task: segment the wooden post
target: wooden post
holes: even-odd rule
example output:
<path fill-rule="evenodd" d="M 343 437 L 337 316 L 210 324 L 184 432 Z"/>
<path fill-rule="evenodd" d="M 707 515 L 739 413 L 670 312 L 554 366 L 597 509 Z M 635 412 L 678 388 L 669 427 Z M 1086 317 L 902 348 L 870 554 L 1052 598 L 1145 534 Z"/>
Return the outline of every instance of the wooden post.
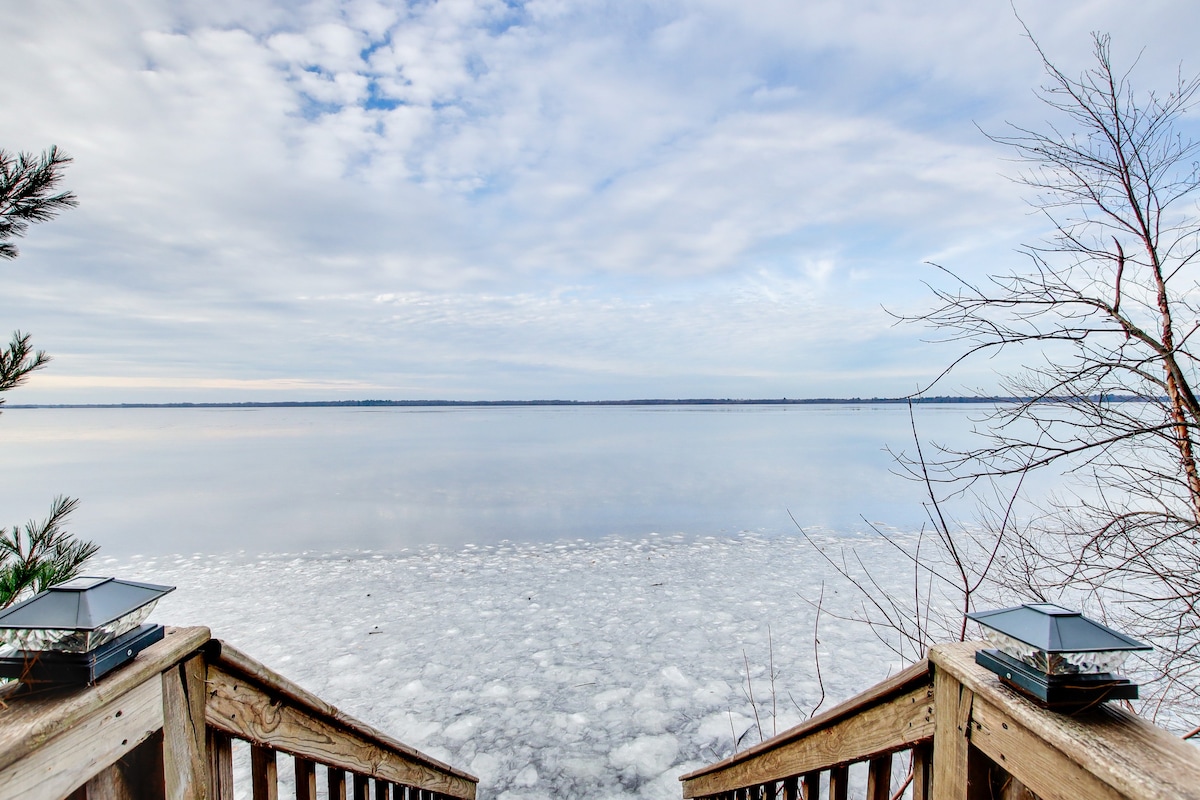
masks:
<path fill-rule="evenodd" d="M 355 773 L 353 777 L 353 800 L 369 800 L 369 778 L 361 774 Z"/>
<path fill-rule="evenodd" d="M 979 800 L 986 796 L 987 785 L 971 784 L 972 761 L 978 761 L 978 756 L 973 757 L 970 742 L 970 726 L 974 693 L 940 667 L 934 674 L 935 731 L 934 738 L 932 800 Z"/>
<path fill-rule="evenodd" d="M 764 785 L 763 800 L 777 800 L 777 781 L 772 781 Z"/>
<path fill-rule="evenodd" d="M 276 759 L 276 752 L 272 749 L 252 744 L 251 753 L 252 781 L 252 800 L 278 800 L 278 781 Z"/>
<path fill-rule="evenodd" d="M 327 770 L 327 778 L 328 796 L 329 800 L 346 800 L 346 775 L 344 770 L 330 767 Z"/>
<path fill-rule="evenodd" d="M 888 754 L 871 760 L 869 766 L 866 800 L 890 800 L 891 794 L 890 788 L 892 764 L 892 755 Z"/>
<path fill-rule="evenodd" d="M 207 762 L 204 681 L 207 674 L 203 656 L 197 655 L 162 673 L 164 726 L 163 731 L 163 756 L 166 800 L 208 800 L 210 787 L 206 769 Z"/>
<path fill-rule="evenodd" d="M 783 781 L 783 800 L 799 800 L 799 782 L 797 777 L 789 777 Z"/>
<path fill-rule="evenodd" d="M 294 757 L 295 786 L 296 800 L 317 800 L 316 777 L 316 766 L 313 761 L 300 757 Z"/>
<path fill-rule="evenodd" d="M 391 800 L 391 784 L 384 779 L 376 778 L 374 782 L 374 800 Z"/>
<path fill-rule="evenodd" d="M 208 781 L 208 795 L 211 800 L 234 800 L 232 756 L 232 738 L 223 732 L 213 728 L 207 728 L 206 747 L 209 766 Z"/>
<path fill-rule="evenodd" d="M 834 767 L 829 770 L 829 800 L 847 800 L 848 790 L 849 769 L 848 765 L 843 765 Z"/>

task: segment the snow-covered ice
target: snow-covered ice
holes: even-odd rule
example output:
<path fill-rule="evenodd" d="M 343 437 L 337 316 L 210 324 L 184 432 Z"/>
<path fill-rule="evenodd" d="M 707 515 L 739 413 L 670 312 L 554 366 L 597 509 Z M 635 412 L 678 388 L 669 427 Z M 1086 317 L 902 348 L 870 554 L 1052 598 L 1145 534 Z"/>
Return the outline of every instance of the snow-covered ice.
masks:
<path fill-rule="evenodd" d="M 903 664 L 863 626 L 837 617 L 853 614 L 862 597 L 831 579 L 827 566 L 803 538 L 745 535 L 726 538 L 667 536 L 424 549 L 398 553 L 347 552 L 252 556 L 210 555 L 97 559 L 95 571 L 178 586 L 155 610 L 154 619 L 171 625 L 206 625 L 218 636 L 364 722 L 480 778 L 480 797 L 513 800 L 568 797 L 679 798 L 679 775 L 760 741 L 807 718 L 821 696 L 814 655 L 814 604 L 827 580 L 818 637 L 826 708 L 895 672 Z M 911 568 L 879 537 L 817 535 L 827 543 L 844 542 L 898 590 L 911 580 Z"/>

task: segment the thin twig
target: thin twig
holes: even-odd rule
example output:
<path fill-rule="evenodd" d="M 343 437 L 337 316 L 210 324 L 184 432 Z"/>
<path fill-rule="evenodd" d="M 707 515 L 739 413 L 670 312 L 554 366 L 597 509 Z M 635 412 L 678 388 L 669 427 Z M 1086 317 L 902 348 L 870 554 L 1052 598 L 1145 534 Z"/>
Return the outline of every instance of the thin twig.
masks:
<path fill-rule="evenodd" d="M 809 715 L 810 719 L 815 716 L 818 710 L 825 701 L 826 695 L 821 668 L 821 664 L 819 648 L 819 622 L 822 609 L 825 586 L 822 582 L 814 620 L 813 647 L 815 668 L 820 692 L 819 698 Z"/>
<path fill-rule="evenodd" d="M 745 667 L 748 696 L 754 715 L 761 743 L 764 739 L 763 732 L 756 703 L 754 699 L 747 654 L 743 648 L 743 655 Z"/>
<path fill-rule="evenodd" d="M 773 736 L 777 735 L 777 699 L 775 681 L 776 677 L 774 665 L 773 650 L 773 639 L 770 625 L 768 623 L 769 663 L 769 671 L 772 707 L 772 718 Z"/>

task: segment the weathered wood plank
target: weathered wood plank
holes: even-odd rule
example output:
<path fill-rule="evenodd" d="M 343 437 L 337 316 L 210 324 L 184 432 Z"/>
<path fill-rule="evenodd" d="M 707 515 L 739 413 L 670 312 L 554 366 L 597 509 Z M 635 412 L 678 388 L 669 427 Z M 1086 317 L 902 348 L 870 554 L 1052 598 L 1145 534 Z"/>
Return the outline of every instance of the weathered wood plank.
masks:
<path fill-rule="evenodd" d="M 162 673 L 164 713 L 163 730 L 163 765 L 167 800 L 208 800 L 208 789 L 206 727 L 204 715 L 205 699 L 204 684 L 206 669 L 202 656 L 196 655 Z"/>
<path fill-rule="evenodd" d="M 359 773 L 430 790 L 456 798 L 471 800 L 476 796 L 474 779 L 459 772 L 447 772 L 430 766 L 430 759 L 412 760 L 408 754 L 385 749 L 376 737 L 368 738 L 342 727 L 327 717 L 319 716 L 265 691 L 245 678 L 227 672 L 211 663 L 208 672 L 208 698 L 206 713 L 208 724 L 248 741 Z"/>
<path fill-rule="evenodd" d="M 1118 800 L 1123 796 L 1025 728 L 1009 716 L 977 694 L 972 715 L 972 744 L 991 759 L 997 766 L 1009 772 L 1044 800 L 1073 800 L 1084 796 L 1092 800 Z"/>
<path fill-rule="evenodd" d="M 226 732 L 207 727 L 206 736 L 206 745 L 208 760 L 208 787 L 210 800 L 234 800 L 232 739 Z"/>
<path fill-rule="evenodd" d="M 278 800 L 278 781 L 276 752 L 272 749 L 254 744 L 251 749 L 251 768 L 252 796 L 253 800 Z"/>
<path fill-rule="evenodd" d="M 92 717 L 96 712 L 152 678 L 157 680 L 161 672 L 192 654 L 211 638 L 208 628 L 168 628 L 164 638 L 141 653 L 131 662 L 106 675 L 94 686 L 29 695 L 9 695 L 0 707 L 0 770 L 4 769 L 41 747 L 61 732 L 78 727 L 84 719 Z"/>
<path fill-rule="evenodd" d="M 998 721 L 989 716 L 987 732 L 980 727 L 974 734 L 979 746 L 1007 756 L 1000 763 L 1033 791 L 1041 793 L 1031 780 L 1006 764 L 1014 757 L 1004 752 L 1013 723 L 1117 794 L 1142 800 L 1200 800 L 1200 752 L 1190 744 L 1111 703 L 1070 716 L 1044 710 L 1000 682 L 998 676 L 973 662 L 977 644 L 968 643 L 934 647 L 930 657 L 939 670 L 951 673 L 987 704 L 979 706 L 987 715 L 996 710 L 1008 719 Z M 1002 728 L 1007 721 L 1010 730 Z"/>
<path fill-rule="evenodd" d="M 6 799 L 57 800 L 69 794 L 158 731 L 163 721 L 162 684 L 155 673 L 150 679 L 114 698 L 104 698 L 104 702 L 93 704 L 92 713 L 77 719 L 74 726 L 48 739 L 41 747 L 26 751 L 25 757 L 0 770 L 0 796 Z M 23 745 L 28 741 L 23 738 L 18 740 Z"/>
<path fill-rule="evenodd" d="M 854 714 L 833 718 L 827 726 L 809 730 L 806 737 L 791 738 L 764 750 L 759 744 L 754 759 L 727 760 L 720 769 L 710 768 L 683 777 L 683 798 L 694 798 L 824 769 L 834 765 L 857 762 L 904 749 L 934 736 L 934 715 L 931 689 L 927 686 L 918 686 L 869 706 L 856 705 Z"/>

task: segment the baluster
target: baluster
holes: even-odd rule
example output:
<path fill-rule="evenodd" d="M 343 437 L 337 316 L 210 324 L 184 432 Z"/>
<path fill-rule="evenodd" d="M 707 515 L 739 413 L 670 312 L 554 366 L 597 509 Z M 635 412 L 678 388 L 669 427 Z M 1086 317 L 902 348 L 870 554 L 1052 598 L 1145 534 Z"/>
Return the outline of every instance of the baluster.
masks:
<path fill-rule="evenodd" d="M 209 763 L 209 800 L 234 800 L 232 754 L 232 738 L 224 732 L 210 727 L 207 731 L 207 747 Z"/>
<path fill-rule="evenodd" d="M 276 757 L 274 750 L 256 745 L 252 745 L 251 754 L 252 776 L 252 800 L 278 800 L 278 787 Z"/>
<path fill-rule="evenodd" d="M 370 782 L 367 776 L 356 773 L 353 776 L 353 800 L 370 800 L 369 795 L 369 788 Z"/>
<path fill-rule="evenodd" d="M 849 765 L 843 765 L 834 767 L 829 770 L 829 800 L 847 800 L 849 771 Z"/>
<path fill-rule="evenodd" d="M 391 784 L 387 781 L 377 777 L 374 781 L 374 796 L 375 800 L 391 800 Z"/>
<path fill-rule="evenodd" d="M 328 796 L 329 800 L 346 800 L 346 776 L 344 770 L 330 767 L 327 770 L 327 778 Z"/>
<path fill-rule="evenodd" d="M 929 800 L 932 796 L 931 790 L 932 762 L 932 748 L 929 743 L 915 745 L 912 751 L 912 800 Z"/>
<path fill-rule="evenodd" d="M 764 785 L 763 790 L 763 800 L 777 800 L 777 784 L 774 780 L 769 783 Z"/>
<path fill-rule="evenodd" d="M 803 776 L 802 782 L 802 787 L 803 791 L 802 796 L 803 800 L 820 800 L 820 772 L 811 772 Z"/>
<path fill-rule="evenodd" d="M 299 756 L 294 756 L 294 761 L 296 800 L 317 800 L 316 781 L 316 766 L 314 762 Z"/>
<path fill-rule="evenodd" d="M 890 788 L 892 765 L 892 754 L 888 754 L 874 759 L 869 762 L 869 768 L 867 788 L 867 800 L 890 800 L 891 794 Z"/>
<path fill-rule="evenodd" d="M 783 800 L 799 800 L 799 781 L 798 777 L 788 777 L 783 782 Z"/>

